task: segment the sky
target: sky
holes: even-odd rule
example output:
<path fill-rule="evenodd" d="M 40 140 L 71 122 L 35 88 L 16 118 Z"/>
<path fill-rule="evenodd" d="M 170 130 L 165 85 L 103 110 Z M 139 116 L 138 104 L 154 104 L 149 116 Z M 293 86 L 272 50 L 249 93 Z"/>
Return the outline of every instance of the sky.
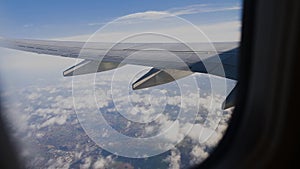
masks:
<path fill-rule="evenodd" d="M 233 7 L 240 7 L 241 5 L 239 0 L 226 0 L 222 1 L 216 0 L 189 0 L 185 1 L 179 0 L 167 0 L 163 1 L 155 0 L 132 0 L 128 1 L 120 0 L 93 0 L 85 1 L 81 0 L 72 2 L 59 0 L 44 0 L 42 1 L 26 0 L 21 1 L 17 0 L 2 0 L 0 3 L 0 36 L 6 36 L 20 38 L 44 38 L 65 37 L 92 33 L 106 23 L 121 16 L 149 11 L 168 11 L 177 12 L 186 7 L 186 11 L 179 15 L 197 25 L 202 24 L 226 22 L 239 20 L 239 12 L 241 11 Z M 196 5 L 206 5 L 209 7 L 194 7 L 191 11 L 188 7 L 192 7 Z M 201 12 L 201 8 L 205 10 L 210 9 L 211 12 Z M 226 10 L 226 8 L 234 8 L 231 10 Z M 218 9 L 218 11 L 214 11 L 213 9 Z"/>
<path fill-rule="evenodd" d="M 108 41 L 117 39 L 126 32 L 136 33 L 136 31 L 150 30 L 146 27 L 151 23 L 146 24 L 140 23 L 140 21 L 157 20 L 158 17 L 163 22 L 164 16 L 160 13 L 166 13 L 175 17 L 179 17 L 201 29 L 206 36 L 212 41 L 239 41 L 240 35 L 240 24 L 241 2 L 238 0 L 226 0 L 222 1 L 212 0 L 166 0 L 162 1 L 154 0 L 133 0 L 129 1 L 119 0 L 92 0 L 86 1 L 46 0 L 41 1 L 27 0 L 20 1 L 16 0 L 0 0 L 0 37 L 38 39 L 49 39 L 70 40 L 85 41 L 92 34 L 108 23 L 121 17 L 123 22 L 117 23 L 109 28 L 115 28 L 113 34 L 107 33 L 105 38 L 101 39 L 103 41 Z M 7 86 L 22 86 L 26 84 L 33 84 L 44 79 L 48 81 L 55 80 L 62 78 L 62 71 L 75 63 L 74 59 L 70 59 L 29 53 L 0 48 L 0 62 L 1 72 L 0 76 Z M 150 26 L 153 30 L 174 34 L 181 32 L 180 36 L 184 36 L 189 41 L 195 41 L 196 36 L 179 24 L 164 27 L 158 22 Z"/>

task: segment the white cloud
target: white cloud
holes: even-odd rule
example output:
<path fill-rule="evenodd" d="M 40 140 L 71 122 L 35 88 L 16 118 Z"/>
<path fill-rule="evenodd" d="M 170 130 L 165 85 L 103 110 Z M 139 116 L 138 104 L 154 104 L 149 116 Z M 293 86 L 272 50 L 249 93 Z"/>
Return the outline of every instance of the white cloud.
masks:
<path fill-rule="evenodd" d="M 68 117 L 67 115 L 62 115 L 60 116 L 55 116 L 47 120 L 43 123 L 42 123 L 40 127 L 45 127 L 50 126 L 54 124 L 61 125 L 65 124 Z"/>
<path fill-rule="evenodd" d="M 23 90 L 26 92 L 20 93 L 26 97 L 32 95 L 35 100 L 29 104 L 25 102 L 19 102 L 19 109 L 26 111 L 26 116 L 24 115 L 24 121 L 29 122 L 30 117 L 38 117 L 43 120 L 38 121 L 38 120 L 29 125 L 36 126 L 31 128 L 34 131 L 38 131 L 43 127 L 47 127 L 46 129 L 51 129 L 52 125 L 61 125 L 66 124 L 66 121 L 69 116 L 75 113 L 71 108 L 73 104 L 72 101 L 71 92 L 64 94 L 64 91 L 70 90 L 72 87 L 67 85 L 63 84 L 55 84 L 56 87 L 52 86 L 48 86 L 41 88 L 34 88 L 30 90 Z M 159 119 L 159 125 L 148 126 L 144 129 L 146 133 L 155 133 L 159 129 L 163 130 L 167 128 L 172 124 L 175 123 L 171 132 L 164 137 L 170 140 L 176 140 L 180 139 L 188 128 L 194 125 L 194 127 L 188 135 L 192 139 L 193 145 L 198 144 L 199 136 L 200 131 L 203 129 L 203 124 L 184 123 L 179 125 L 178 121 L 170 120 L 169 115 L 162 115 Z M 214 147 L 221 138 L 225 128 L 227 127 L 225 124 L 230 116 L 230 112 L 224 116 L 207 116 L 207 128 L 213 127 L 215 118 L 224 118 L 215 133 L 211 136 L 209 140 L 201 145 L 196 146 L 190 153 L 191 159 L 191 163 L 199 162 L 199 159 L 203 159 L 207 156 L 208 152 L 205 151 L 204 147 Z M 181 153 L 177 150 L 172 150 L 170 155 L 167 159 L 170 164 L 170 168 L 180 168 L 180 163 Z M 88 158 L 84 160 L 83 168 L 86 166 L 97 168 L 109 165 L 106 161 L 110 161 L 110 158 L 101 157 L 94 163 Z M 101 94 L 100 97 L 101 102 L 100 107 L 104 108 L 108 106 L 111 100 L 105 98 L 110 94 L 104 88 L 100 88 L 98 92 Z M 135 93 L 133 100 L 143 106 L 142 98 L 146 98 L 150 97 L 149 91 L 146 90 L 144 94 L 139 95 Z M 175 106 L 180 104 L 180 96 L 173 96 L 168 98 L 168 103 Z M 61 168 L 68 167 L 71 163 L 66 161 L 66 164 L 62 164 L 65 159 L 57 158 L 57 163 L 55 166 L 52 162 L 50 166 L 63 167 Z M 48 135 L 43 132 L 33 132 L 32 137 L 34 138 L 43 139 L 43 133 L 46 137 Z M 200 103 L 204 105 L 209 104 L 210 96 L 206 98 L 201 98 Z M 77 159 L 85 157 L 82 153 L 74 154 L 73 159 Z M 197 93 L 192 93 L 189 97 L 190 101 L 187 102 L 192 102 L 197 95 Z M 109 80 L 105 78 L 102 82 L 104 86 L 109 86 Z M 84 104 L 80 105 L 82 109 L 88 110 L 89 105 Z M 87 144 L 85 147 L 87 152 L 93 151 Z M 95 99 L 93 98 L 85 98 L 86 93 L 82 92 L 82 99 Z M 120 98 L 120 102 L 127 102 L 126 98 Z M 159 93 L 168 93 L 165 89 L 159 91 Z M 144 115 L 145 121 L 152 116 Z M 190 106 L 188 104 L 183 106 L 188 110 Z M 218 97 L 216 102 L 222 102 Z M 49 97 L 52 97 L 51 101 L 48 100 Z M 146 109 L 141 109 L 142 111 L 146 112 Z M 80 90 L 84 91 L 84 87 Z M 17 112 L 23 113 L 21 110 Z M 204 107 L 201 111 L 206 109 Z M 104 132 L 101 134 L 108 134 Z M 40 106 L 37 105 L 41 102 Z M 24 95 L 25 93 L 29 95 Z M 39 95 L 39 97 L 35 96 Z"/>
<path fill-rule="evenodd" d="M 197 29 L 202 30 L 200 32 L 190 25 L 182 25 L 178 24 L 177 26 L 173 27 L 164 28 L 160 28 L 159 25 L 153 25 L 149 27 L 142 28 L 138 30 L 133 30 L 127 29 L 126 31 L 121 28 L 117 31 L 113 31 L 99 32 L 93 36 L 90 40 L 92 42 L 117 42 L 127 37 L 137 33 L 148 32 L 154 32 L 171 36 L 175 37 L 187 43 L 192 42 L 207 42 L 206 36 L 210 41 L 215 42 L 221 42 L 240 41 L 240 31 L 241 25 L 240 21 L 225 21 L 223 22 L 205 24 L 201 24 L 195 25 Z M 92 35 L 88 34 L 89 35 L 82 35 L 71 37 L 59 38 L 63 40 L 86 41 Z M 157 42 L 159 38 L 155 37 L 148 37 L 146 42 Z M 142 39 L 135 39 L 135 43 L 141 42 L 145 42 L 145 39 L 141 38 Z M 160 42 L 174 42 L 174 40 L 162 39 L 164 40 Z"/>
<path fill-rule="evenodd" d="M 105 24 L 106 23 L 100 23 L 94 22 L 92 23 L 88 23 L 89 26 L 101 26 Z"/>
<path fill-rule="evenodd" d="M 174 8 L 167 11 L 170 14 L 178 16 L 183 15 L 193 14 L 202 13 L 219 12 L 226 11 L 241 10 L 241 7 L 239 6 L 215 6 L 204 4 L 196 4 L 198 5 L 193 5 L 185 7 L 179 8 Z"/>
<path fill-rule="evenodd" d="M 197 145 L 193 147 L 191 152 L 190 153 L 191 157 L 190 164 L 193 165 L 198 163 L 198 164 L 208 157 L 208 155 L 209 155 L 207 151 L 206 153 L 200 145 Z"/>
<path fill-rule="evenodd" d="M 166 17 L 170 16 L 169 15 L 167 12 L 161 11 L 145 11 L 147 12 L 142 12 L 130 14 L 125 16 L 121 17 L 121 21 L 120 23 L 132 23 L 134 22 L 129 20 L 138 19 L 152 19 L 150 20 L 160 19 Z"/>
<path fill-rule="evenodd" d="M 84 169 L 88 169 L 91 165 L 92 159 L 91 157 L 87 157 L 83 160 L 83 164 L 80 165 L 80 168 Z"/>
<path fill-rule="evenodd" d="M 180 151 L 179 151 L 176 149 L 172 150 L 171 151 L 171 155 L 166 158 L 165 161 L 169 162 L 169 169 L 180 169 L 181 156 Z"/>
<path fill-rule="evenodd" d="M 106 156 L 108 157 L 103 158 L 105 157 L 98 157 L 97 161 L 93 164 L 93 168 L 96 169 L 102 169 L 113 163 L 113 160 L 111 156 Z"/>
<path fill-rule="evenodd" d="M 51 159 L 44 165 L 49 167 L 47 168 L 55 168 L 68 169 L 70 167 L 71 161 L 69 159 L 65 159 L 63 156 L 59 156 L 61 157 L 57 157 L 56 159 Z"/>
<path fill-rule="evenodd" d="M 41 96 L 39 93 L 32 93 L 28 95 L 28 99 L 31 100 L 35 100 Z"/>
<path fill-rule="evenodd" d="M 197 34 L 193 31 L 191 31 L 191 25 L 181 24 L 182 20 L 175 17 L 178 16 L 215 12 L 234 11 L 242 10 L 240 5 L 221 5 L 199 4 L 183 7 L 177 8 L 173 8 L 168 10 L 158 11 L 147 11 L 135 13 L 127 15 L 120 17 L 113 21 L 106 24 L 105 28 L 93 35 L 91 41 L 112 42 L 116 42 L 122 39 L 135 33 L 142 32 L 156 32 L 168 35 L 176 35 L 177 38 L 181 39 L 185 42 L 200 42 L 207 41 L 206 38 L 202 39 L 194 35 Z M 227 21 L 211 23 L 193 24 L 197 27 L 202 30 L 204 34 L 208 36 L 211 41 L 239 41 L 240 37 L 240 22 L 237 17 L 232 21 Z M 79 40 L 87 40 L 89 36 L 77 36 L 72 38 Z M 92 23 L 89 25 L 96 25 L 96 23 Z M 163 26 L 166 22 L 168 26 Z M 147 42 L 151 41 L 151 39 L 147 39 Z"/>
<path fill-rule="evenodd" d="M 30 28 L 34 26 L 34 24 L 26 24 L 22 26 L 25 28 Z"/>
<path fill-rule="evenodd" d="M 131 14 L 121 17 L 121 22 L 124 23 L 132 23 L 136 21 L 147 20 L 154 20 L 158 19 L 167 18 L 171 16 L 177 16 L 195 14 L 204 13 L 217 12 L 228 11 L 241 10 L 241 7 L 236 5 L 232 6 L 224 6 L 218 5 L 220 6 L 205 4 L 195 4 L 197 5 L 192 5 L 184 7 L 176 8 L 172 8 L 168 10 L 160 11 L 148 11 L 135 13 Z M 137 19 L 141 19 L 142 20 L 137 20 Z M 95 22 L 94 24 L 91 25 L 95 25 Z"/>
<path fill-rule="evenodd" d="M 166 128 L 167 130 L 165 131 L 167 131 L 164 135 L 164 137 L 172 142 L 175 142 L 179 140 L 183 139 L 184 135 L 180 132 L 183 132 L 179 129 L 181 129 L 178 121 L 177 119 L 174 123 L 174 121 L 172 121 L 168 120 L 164 122 L 161 128 L 163 133 Z"/>
<path fill-rule="evenodd" d="M 101 169 L 105 167 L 106 161 L 105 159 L 101 158 L 100 158 L 94 163 L 93 168 L 96 169 Z"/>

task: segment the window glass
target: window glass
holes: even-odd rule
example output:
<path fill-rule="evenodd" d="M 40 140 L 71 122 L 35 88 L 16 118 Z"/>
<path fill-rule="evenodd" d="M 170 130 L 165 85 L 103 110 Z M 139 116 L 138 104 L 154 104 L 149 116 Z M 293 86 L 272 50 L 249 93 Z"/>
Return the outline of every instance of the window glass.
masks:
<path fill-rule="evenodd" d="M 206 0 L 196 1 L 185 1 L 175 0 L 163 2 L 157 1 L 84 1 L 80 2 L 60 1 L 12 1 L 0 2 L 0 36 L 18 39 L 37 39 L 67 41 L 63 43 L 52 43 L 53 47 L 46 47 L 40 42 L 36 42 L 34 47 L 25 47 L 29 52 L 0 47 L 1 97 L 5 110 L 4 114 L 13 139 L 18 145 L 18 153 L 27 168 L 150 168 L 188 168 L 203 161 L 211 154 L 226 131 L 234 105 L 233 99 L 227 97 L 237 84 L 236 77 L 237 55 L 240 37 L 241 16 L 241 2 L 237 0 L 211 1 Z M 79 67 L 87 64 L 95 72 L 108 69 L 107 71 L 63 78 L 62 72 L 72 66 L 85 60 Z M 69 41 L 87 42 L 79 51 L 80 59 L 47 55 L 42 52 L 30 52 L 32 49 L 55 52 L 59 55 L 73 54 L 77 44 Z M 82 74 L 82 69 L 76 69 L 75 73 Z M 22 46 L 33 42 L 24 40 Z M 123 57 L 122 63 L 118 60 L 119 55 Z M 95 62 L 95 58 L 99 58 L 102 62 Z M 108 62 L 102 56 L 110 57 Z M 0 44 L 4 42 L 2 38 Z"/>

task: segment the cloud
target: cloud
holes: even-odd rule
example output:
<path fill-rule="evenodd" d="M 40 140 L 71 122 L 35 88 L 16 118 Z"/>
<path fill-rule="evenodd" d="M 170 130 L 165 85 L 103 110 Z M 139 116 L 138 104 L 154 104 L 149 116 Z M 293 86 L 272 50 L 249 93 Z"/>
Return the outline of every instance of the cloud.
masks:
<path fill-rule="evenodd" d="M 197 145 L 193 147 L 191 152 L 190 153 L 191 158 L 190 163 L 191 165 L 198 164 L 208 157 L 209 153 L 205 151 L 204 151 L 203 147 L 199 146 L 201 145 Z"/>
<path fill-rule="evenodd" d="M 73 103 L 72 100 L 71 85 L 66 85 L 64 81 L 51 85 L 41 86 L 37 85 L 11 93 L 20 99 L 16 106 L 11 106 L 12 112 L 17 106 L 20 111 L 16 111 L 20 120 L 24 120 L 28 133 L 25 140 L 32 139 L 38 139 L 41 143 L 37 146 L 47 149 L 50 154 L 58 154 L 55 158 L 47 164 L 43 163 L 42 159 L 36 159 L 45 166 L 57 167 L 61 168 L 71 166 L 77 163 L 78 160 L 82 160 L 81 167 L 100 168 L 104 166 L 110 166 L 113 162 L 109 162 L 112 158 L 99 155 L 95 156 L 88 153 L 95 153 L 96 146 L 91 146 L 87 140 L 87 138 L 83 139 L 84 132 L 80 130 L 80 125 L 76 119 L 76 115 L 72 107 Z M 157 122 L 142 128 L 133 124 L 124 123 L 122 129 L 132 133 L 139 131 L 145 130 L 146 135 L 140 134 L 143 136 L 155 135 L 162 132 L 167 129 L 173 124 L 173 128 L 163 137 L 173 142 L 181 138 L 186 134 L 189 145 L 193 148 L 184 154 L 179 148 L 170 151 L 170 155 L 165 159 L 169 164 L 170 168 L 180 168 L 181 163 L 183 163 L 181 156 L 188 156 L 187 158 L 191 159 L 190 164 L 199 162 L 206 158 L 212 148 L 214 148 L 222 137 L 224 131 L 227 127 L 227 122 L 230 117 L 230 113 L 219 114 L 217 113 L 210 115 L 206 113 L 210 102 L 211 96 L 207 95 L 199 100 L 201 106 L 199 110 L 199 114 L 204 116 L 196 120 L 200 121 L 195 124 L 183 121 L 179 122 L 170 117 L 176 113 L 176 109 L 181 103 L 179 95 L 170 95 L 167 99 L 168 108 L 167 113 L 160 115 Z M 108 111 L 110 115 L 116 113 L 116 110 L 111 107 L 111 101 L 109 89 L 110 83 L 109 78 L 101 78 L 101 85 L 97 87 L 99 95 L 100 107 Z M 132 101 L 140 107 L 141 114 L 145 113 L 147 109 L 144 108 L 145 104 L 142 100 L 151 98 L 152 90 L 156 91 L 155 94 L 163 93 L 168 96 L 170 90 L 175 91 L 169 86 L 153 88 L 133 94 Z M 203 131 L 210 134 L 211 130 L 216 126 L 215 122 L 221 121 L 219 127 L 213 132 L 208 140 L 202 144 L 199 143 L 199 134 Z M 75 148 L 65 152 L 59 148 L 64 146 L 65 141 L 69 146 L 74 144 L 70 138 L 77 144 L 83 144 Z M 187 103 L 192 103 L 195 98 L 199 94 L 194 92 L 188 95 Z M 187 117 L 191 108 L 190 104 L 183 104 L 184 112 Z M 90 105 L 84 104 L 79 104 L 80 108 L 89 114 L 89 109 Z M 93 98 L 86 98 L 85 86 L 82 86 L 80 96 L 84 99 L 95 99 Z M 127 98 L 118 95 L 119 103 L 124 106 L 124 102 L 128 102 Z M 56 130 L 69 131 L 63 136 L 57 136 Z M 147 122 L 151 116 L 145 114 L 141 119 Z M 216 97 L 216 105 L 222 102 L 221 97 Z M 50 143 L 46 144 L 47 142 L 45 138 L 49 138 L 53 139 Z M 105 133 L 105 130 L 100 130 L 101 134 L 108 135 L 111 133 Z M 69 116 L 75 118 L 74 123 L 69 120 Z M 53 145 L 52 141 L 58 138 L 58 142 Z M 190 132 L 186 133 L 187 129 L 194 126 Z M 116 121 L 117 117 L 111 116 L 111 119 Z M 44 160 L 50 160 L 45 155 Z M 65 159 L 60 156 L 67 156 Z M 159 102 L 154 102 L 155 106 Z M 115 139 L 117 143 L 120 141 Z"/>
<path fill-rule="evenodd" d="M 165 161 L 168 162 L 169 162 L 169 169 L 180 169 L 180 165 L 181 157 L 180 151 L 176 149 L 172 150 L 171 151 L 171 155 L 166 158 Z"/>
<path fill-rule="evenodd" d="M 55 158 L 57 159 L 51 159 L 47 162 L 48 163 L 43 165 L 48 166 L 48 168 L 60 168 L 65 169 L 70 168 L 70 166 L 71 162 L 67 159 L 62 156 L 59 157 Z"/>
<path fill-rule="evenodd" d="M 132 23 L 127 20 L 136 19 L 152 19 L 150 20 L 160 19 L 168 16 L 167 14 L 169 13 L 162 11 L 145 11 L 147 12 L 142 12 L 130 14 L 125 16 L 121 17 L 122 21 L 122 23 Z M 126 21 L 123 21 L 124 20 Z"/>
<path fill-rule="evenodd" d="M 91 39 L 88 38 L 91 37 L 91 34 L 84 35 L 80 35 L 71 37 L 59 38 L 62 40 L 85 41 L 89 39 L 90 42 L 111 42 L 115 43 L 127 37 L 129 37 L 137 33 L 149 32 L 153 32 L 166 35 L 177 38 L 186 43 L 203 42 L 208 42 L 207 36 L 211 42 L 226 42 L 239 41 L 241 33 L 240 31 L 241 27 L 241 21 L 222 21 L 224 22 L 210 23 L 196 24 L 195 27 L 190 27 L 192 26 L 187 24 L 181 25 L 177 22 L 176 26 L 168 27 L 160 27 L 160 25 L 156 23 L 151 24 L 151 23 L 144 24 L 140 23 L 137 25 L 148 25 L 148 27 L 142 27 L 130 29 L 130 25 L 125 28 L 119 28 L 119 30 L 110 31 L 108 26 L 106 29 L 108 29 L 104 32 L 100 31 L 93 35 Z M 174 43 L 174 40 L 170 39 L 160 39 L 156 37 L 147 37 L 146 39 L 140 38 L 133 39 L 136 44 L 140 42 L 142 43 L 146 41 L 148 42 L 162 42 L 160 43 L 169 42 Z M 114 27 L 120 23 L 113 23 L 112 27 Z M 197 28 L 198 30 L 194 29 Z M 171 21 L 173 23 L 175 22 Z"/>
<path fill-rule="evenodd" d="M 112 158 L 112 156 L 108 156 L 106 157 L 98 157 L 97 161 L 93 164 L 93 168 L 96 169 L 102 169 L 110 165 L 114 162 Z"/>
<path fill-rule="evenodd" d="M 91 157 L 87 157 L 83 160 L 83 164 L 80 165 L 80 168 L 85 169 L 86 169 L 90 168 L 92 162 L 92 158 Z"/>
<path fill-rule="evenodd" d="M 31 93 L 33 94 L 29 94 L 28 97 L 29 100 L 35 100 L 41 96 L 40 94 L 36 93 Z"/>
<path fill-rule="evenodd" d="M 215 5 L 203 4 L 195 4 L 197 5 L 192 5 L 184 7 L 176 8 L 172 8 L 168 10 L 160 11 L 148 11 L 135 13 L 131 14 L 121 17 L 122 24 L 123 23 L 131 23 L 135 22 L 129 20 L 134 20 L 139 21 L 136 19 L 145 20 L 154 20 L 158 19 L 167 18 L 171 16 L 178 16 L 196 14 L 204 13 L 217 12 L 232 11 L 241 10 L 241 7 L 236 5 L 232 6 L 224 6 L 218 5 L 220 6 Z"/>
<path fill-rule="evenodd" d="M 205 4 L 195 4 L 197 5 L 192 5 L 180 8 L 173 8 L 167 11 L 166 12 L 172 15 L 179 16 L 183 15 L 196 14 L 202 13 L 219 12 L 228 11 L 241 10 L 241 7 L 239 6 L 220 6 Z"/>
<path fill-rule="evenodd" d="M 241 10 L 241 5 L 227 5 L 197 4 L 184 7 L 176 8 L 172 8 L 167 10 L 157 11 L 147 11 L 139 12 L 123 16 L 116 19 L 111 22 L 108 22 L 102 30 L 93 35 L 90 41 L 113 42 L 117 42 L 136 33 L 145 32 L 154 32 L 171 36 L 186 42 L 207 42 L 207 40 L 200 32 L 196 32 L 191 29 L 191 25 L 185 23 L 176 16 L 195 15 L 205 13 L 211 13 L 231 11 L 237 11 Z M 214 22 L 208 21 L 210 22 L 192 23 L 198 28 L 212 41 L 220 41 L 224 42 L 229 41 L 240 41 L 240 22 L 239 18 L 231 19 L 222 21 Z M 139 41 L 143 42 L 157 42 L 157 38 L 155 39 L 145 39 Z M 90 36 L 78 36 L 73 38 L 77 40 L 83 39 L 86 40 Z M 91 23 L 88 25 L 103 25 L 103 23 Z M 213 18 L 212 21 L 217 20 L 217 18 Z M 160 38 L 159 42 L 163 42 Z"/>
<path fill-rule="evenodd" d="M 66 116 L 68 115 L 62 115 L 60 116 L 56 116 L 49 119 L 43 123 L 42 123 L 40 127 L 44 127 L 49 126 L 56 124 L 58 125 L 62 125 L 66 123 L 68 117 Z"/>
<path fill-rule="evenodd" d="M 99 23 L 95 22 L 93 23 L 88 23 L 88 26 L 101 26 L 105 24 L 106 23 Z"/>
<path fill-rule="evenodd" d="M 30 28 L 34 26 L 34 24 L 26 24 L 22 26 L 25 28 Z"/>

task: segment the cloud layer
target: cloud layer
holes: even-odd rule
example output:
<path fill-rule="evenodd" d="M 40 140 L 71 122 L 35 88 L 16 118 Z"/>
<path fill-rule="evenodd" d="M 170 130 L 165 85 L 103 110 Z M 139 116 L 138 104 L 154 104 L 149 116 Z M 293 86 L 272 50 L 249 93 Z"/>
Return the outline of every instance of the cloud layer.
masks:
<path fill-rule="evenodd" d="M 17 92 L 16 91 L 3 93 L 6 98 L 11 98 L 18 99 L 14 102 L 7 100 L 6 105 L 9 112 L 7 114 L 13 123 L 14 133 L 18 140 L 22 140 L 23 149 L 21 154 L 28 162 L 28 166 L 33 166 L 67 168 L 77 167 L 86 168 L 97 168 L 125 165 L 129 167 L 136 166 L 140 163 L 152 165 L 151 161 L 155 159 L 160 159 L 160 164 L 170 168 L 184 168 L 202 161 L 206 158 L 216 145 L 222 136 L 227 126 L 227 122 L 230 117 L 230 112 L 218 112 L 215 114 L 207 114 L 207 106 L 210 98 L 204 95 L 200 101 L 201 105 L 195 124 L 188 122 L 180 124 L 173 118 L 177 111 L 180 99 L 175 95 L 169 95 L 168 98 L 166 113 L 161 114 L 155 121 L 146 125 L 142 125 L 132 122 L 127 122 L 121 119 L 115 107 L 111 106 L 112 101 L 109 95 L 108 89 L 110 84 L 109 77 L 112 76 L 108 73 L 102 76 L 101 82 L 97 88 L 97 96 L 99 97 L 98 104 L 107 121 L 116 130 L 125 135 L 136 137 L 146 137 L 160 133 L 165 130 L 171 125 L 175 125 L 172 130 L 173 135 L 165 135 L 164 138 L 171 141 L 175 141 L 184 136 L 185 128 L 194 127 L 176 147 L 162 155 L 155 157 L 151 157 L 147 160 L 141 159 L 134 162 L 129 158 L 122 158 L 106 152 L 95 144 L 85 133 L 82 129 L 73 107 L 72 88 L 71 82 L 67 80 L 54 85 L 42 86 L 37 85 L 25 88 Z M 147 109 L 147 104 L 143 100 L 150 97 L 147 90 L 134 95 L 133 104 L 139 108 L 143 107 Z M 202 143 L 199 140 L 199 133 L 210 133 L 209 139 Z M 171 83 L 168 87 L 155 88 L 158 92 L 167 94 L 169 89 L 173 88 Z M 120 140 L 117 139 L 109 143 L 114 146 L 120 146 Z M 81 109 L 86 110 L 88 116 L 89 109 L 89 105 L 82 104 Z M 119 104 L 124 104 L 128 101 L 124 98 L 120 97 Z M 111 135 L 104 130 L 100 134 L 105 137 Z M 182 106 L 185 112 L 189 111 L 189 105 Z M 152 118 L 145 114 L 140 118 Z M 151 102 L 152 104 L 156 105 L 160 102 Z M 83 91 L 82 97 L 86 99 Z M 190 159 L 189 162 L 182 159 Z M 191 99 L 196 96 L 190 95 Z"/>

